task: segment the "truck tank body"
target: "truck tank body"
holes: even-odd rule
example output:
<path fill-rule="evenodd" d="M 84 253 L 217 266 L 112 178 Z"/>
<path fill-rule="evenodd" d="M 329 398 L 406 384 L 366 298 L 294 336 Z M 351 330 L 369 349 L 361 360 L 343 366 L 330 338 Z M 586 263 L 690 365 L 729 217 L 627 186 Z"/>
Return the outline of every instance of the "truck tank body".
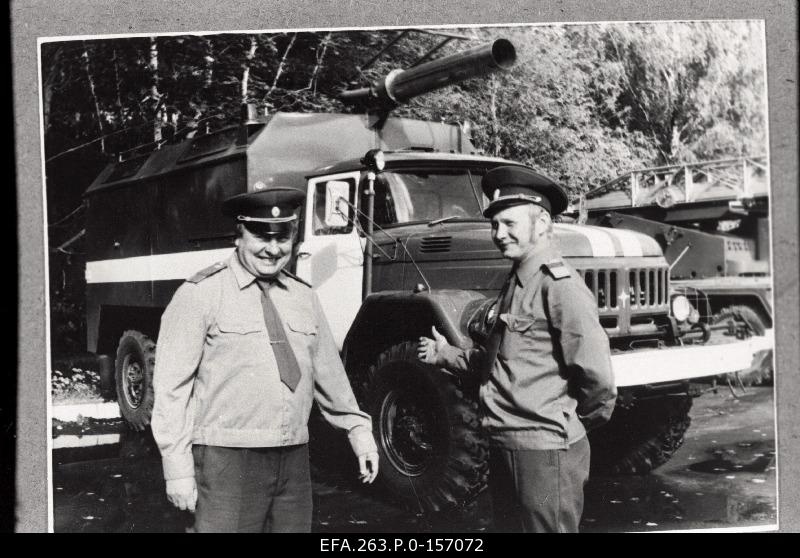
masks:
<path fill-rule="evenodd" d="M 230 157 L 247 155 L 247 179 L 253 182 L 260 180 L 269 185 L 283 179 L 281 185 L 304 186 L 304 176 L 310 171 L 339 161 L 361 157 L 368 149 L 437 151 L 447 153 L 477 153 L 476 149 L 458 125 L 391 117 L 379 128 L 373 128 L 373 118 L 367 115 L 287 113 L 279 112 L 268 117 L 262 122 L 247 125 L 247 136 L 242 138 L 244 127 L 235 126 L 192 138 L 188 141 L 164 145 L 158 150 L 123 161 L 110 164 L 88 188 L 85 195 L 90 197 L 98 191 L 142 182 L 161 175 L 170 176 L 198 166 L 212 165 Z"/>
<path fill-rule="evenodd" d="M 88 203 L 87 228 L 87 296 L 88 350 L 97 351 L 102 307 L 164 308 L 181 282 L 196 271 L 225 256 L 233 246 L 232 222 L 221 214 L 221 201 L 235 194 L 253 190 L 255 183 L 293 186 L 305 191 L 305 177 L 311 170 L 361 156 L 366 150 L 378 147 L 395 150 L 409 149 L 472 153 L 476 150 L 458 125 L 389 117 L 380 129 L 371 127 L 372 119 L 367 115 L 276 113 L 259 123 L 227 128 L 110 164 L 89 187 L 84 195 Z"/>

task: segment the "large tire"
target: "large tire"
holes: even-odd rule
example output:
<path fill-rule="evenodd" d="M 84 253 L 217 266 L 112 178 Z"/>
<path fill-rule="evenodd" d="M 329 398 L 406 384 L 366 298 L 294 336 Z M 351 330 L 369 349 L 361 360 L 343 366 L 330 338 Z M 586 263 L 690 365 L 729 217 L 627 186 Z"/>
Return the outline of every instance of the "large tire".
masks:
<path fill-rule="evenodd" d="M 590 433 L 592 456 L 592 471 L 610 474 L 646 474 L 667 462 L 683 443 L 685 434 L 691 422 L 689 414 L 692 404 L 692 398 L 688 395 L 673 395 L 659 398 L 635 401 L 630 408 L 616 408 L 610 422 L 604 426 Z"/>
<path fill-rule="evenodd" d="M 145 430 L 150 423 L 154 400 L 153 383 L 153 373 L 155 362 L 155 352 L 156 344 L 147 336 L 137 331 L 129 330 L 122 335 L 118 346 L 115 364 L 115 380 L 118 404 L 123 417 L 133 429 L 140 431 Z"/>
<path fill-rule="evenodd" d="M 748 306 L 735 305 L 724 308 L 712 317 L 712 326 L 730 322 L 734 324 L 747 324 L 753 335 L 765 335 L 766 325 L 758 313 Z M 727 375 L 730 379 L 745 386 L 758 385 L 771 385 L 773 381 L 773 368 L 771 355 L 762 355 L 750 368 Z"/>
<path fill-rule="evenodd" d="M 393 495 L 410 508 L 417 511 L 439 511 L 463 505 L 471 500 L 485 487 L 488 470 L 488 443 L 481 434 L 478 414 L 477 387 L 462 386 L 451 376 L 432 366 L 420 362 L 416 355 L 417 343 L 407 342 L 393 346 L 381 354 L 369 369 L 362 389 L 367 409 L 371 414 L 380 457 L 379 481 Z"/>

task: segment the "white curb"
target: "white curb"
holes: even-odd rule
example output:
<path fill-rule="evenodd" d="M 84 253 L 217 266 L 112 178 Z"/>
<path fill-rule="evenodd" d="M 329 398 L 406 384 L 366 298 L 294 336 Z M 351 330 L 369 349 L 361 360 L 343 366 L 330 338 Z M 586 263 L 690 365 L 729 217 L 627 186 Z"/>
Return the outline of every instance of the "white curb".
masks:
<path fill-rule="evenodd" d="M 64 422 L 76 422 L 79 417 L 99 419 L 114 419 L 120 417 L 119 407 L 117 403 L 113 402 L 79 404 L 57 405 L 51 405 L 51 412 L 52 418 Z"/>
<path fill-rule="evenodd" d="M 57 449 L 98 446 L 116 444 L 120 442 L 120 434 L 103 434 L 101 435 L 89 435 L 85 436 L 71 435 L 60 435 L 53 439 L 52 449 Z"/>

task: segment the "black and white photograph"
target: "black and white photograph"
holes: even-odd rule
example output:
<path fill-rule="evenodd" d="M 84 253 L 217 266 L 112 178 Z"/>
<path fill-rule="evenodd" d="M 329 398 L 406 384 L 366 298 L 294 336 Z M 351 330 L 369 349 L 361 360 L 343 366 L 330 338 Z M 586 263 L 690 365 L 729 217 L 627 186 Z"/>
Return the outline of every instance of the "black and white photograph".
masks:
<path fill-rule="evenodd" d="M 15 481 L 4 508 L 17 531 L 67 533 L 313 533 L 318 551 L 487 551 L 497 533 L 766 532 L 796 529 L 792 405 L 797 369 L 797 177 L 796 74 L 797 38 L 786 41 L 797 9 L 777 0 L 758 9 L 741 0 L 716 0 L 705 7 L 579 7 L 572 2 L 510 3 L 501 15 L 471 0 L 443 0 L 440 6 L 399 6 L 359 0 L 262 4 L 223 0 L 218 9 L 192 0 L 174 6 L 76 0 L 45 14 L 37 0 L 12 4 L 18 275 L 18 369 L 9 390 L 17 420 L 3 421 L 5 470 Z"/>
<path fill-rule="evenodd" d="M 39 44 L 48 251 L 52 529 L 56 532 L 298 531 L 367 533 L 598 532 L 688 530 L 774 530 L 777 526 L 775 392 L 765 42 L 763 21 L 731 20 L 287 30 L 45 38 Z"/>

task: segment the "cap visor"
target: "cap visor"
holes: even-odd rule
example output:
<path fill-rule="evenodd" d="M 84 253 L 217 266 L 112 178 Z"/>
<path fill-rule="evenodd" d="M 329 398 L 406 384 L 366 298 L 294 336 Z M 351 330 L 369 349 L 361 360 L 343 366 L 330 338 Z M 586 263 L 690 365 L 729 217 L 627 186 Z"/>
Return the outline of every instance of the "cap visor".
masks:
<path fill-rule="evenodd" d="M 293 232 L 295 220 L 290 221 L 268 222 L 257 221 L 245 222 L 239 222 L 250 232 L 259 236 L 267 236 L 285 234 Z"/>
<path fill-rule="evenodd" d="M 531 205 L 540 205 L 528 200 L 511 199 L 507 200 L 499 200 L 496 202 L 490 204 L 483 212 L 483 217 L 490 218 L 499 211 L 513 206 L 530 204 Z"/>

